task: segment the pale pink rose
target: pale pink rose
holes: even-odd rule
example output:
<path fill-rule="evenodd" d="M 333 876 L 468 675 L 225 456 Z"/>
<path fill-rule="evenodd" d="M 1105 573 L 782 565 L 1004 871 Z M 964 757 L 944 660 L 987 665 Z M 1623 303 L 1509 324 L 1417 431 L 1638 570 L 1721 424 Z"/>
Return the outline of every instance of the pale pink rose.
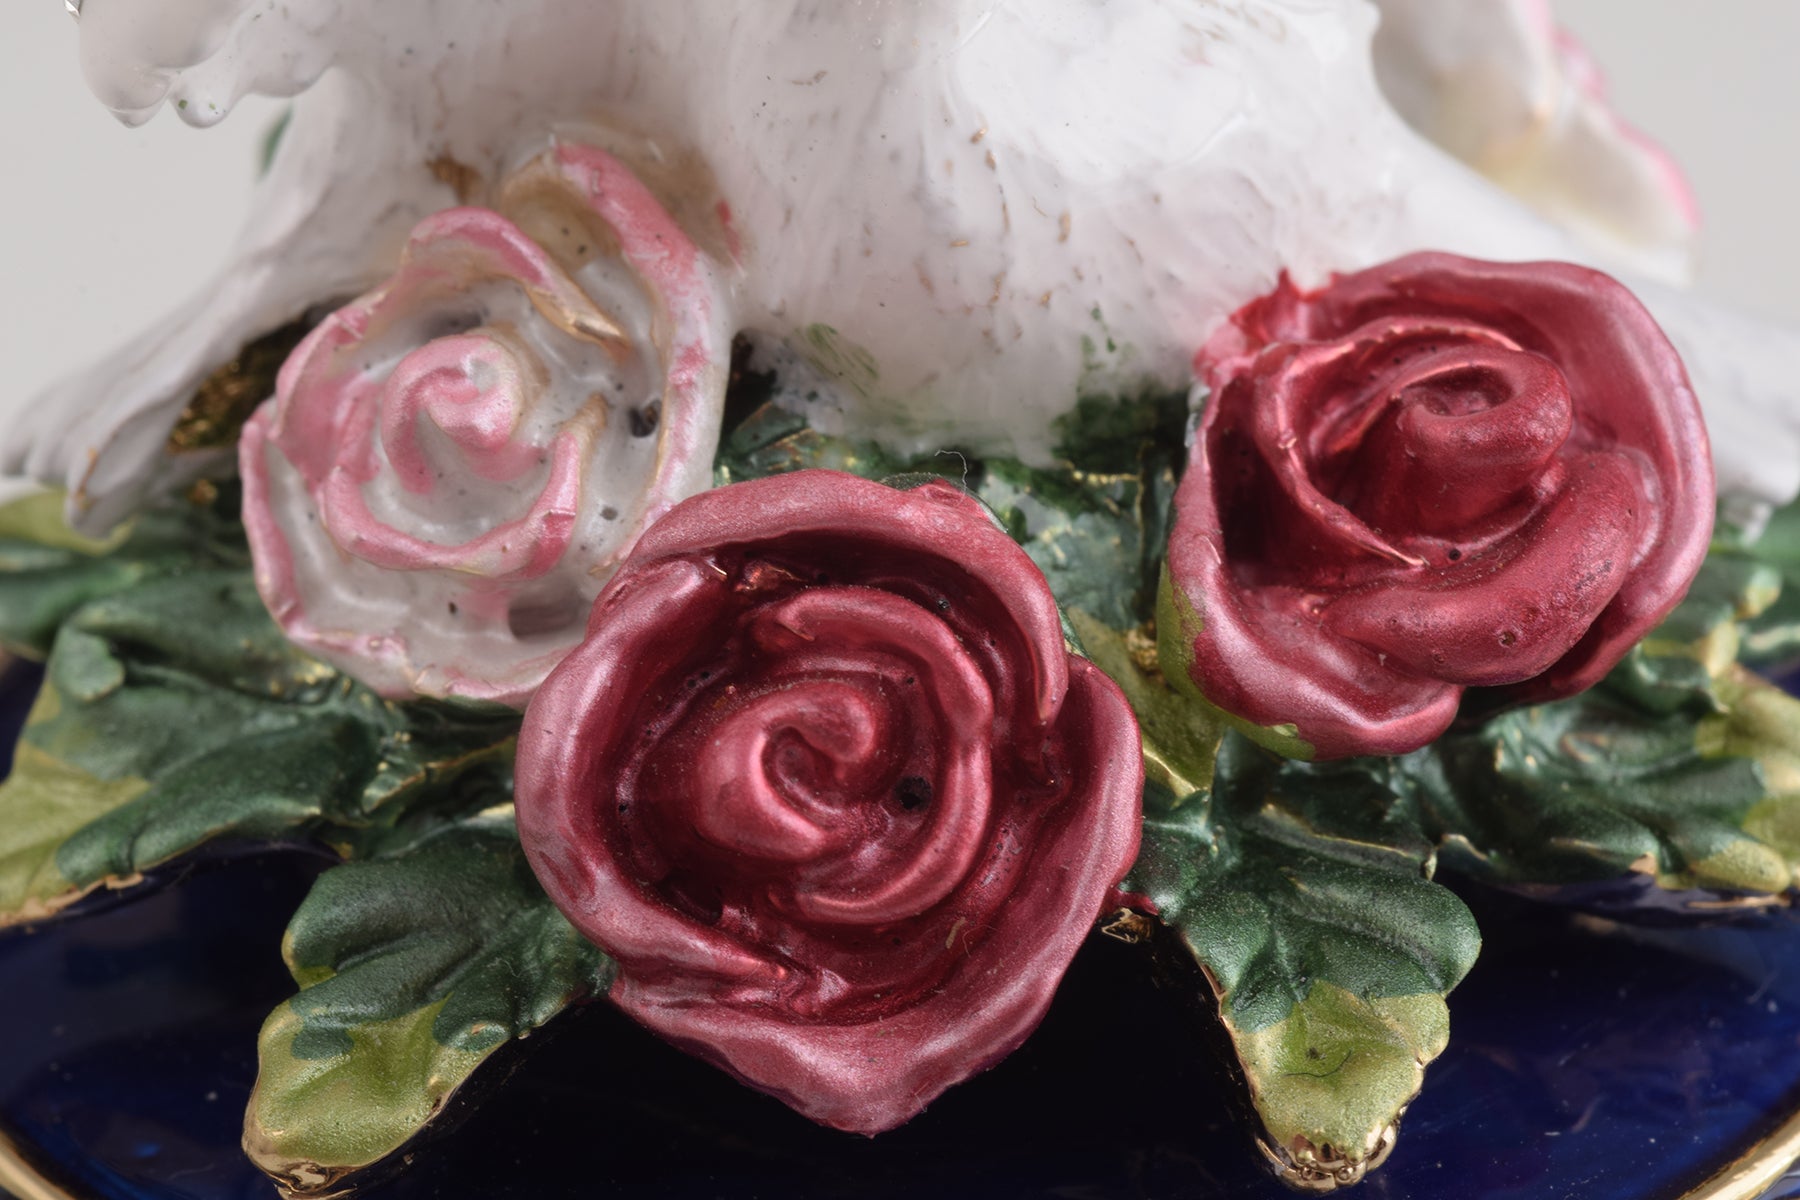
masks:
<path fill-rule="evenodd" d="M 732 329 L 721 275 L 640 181 L 614 157 L 591 147 L 563 143 L 519 172 L 501 192 L 499 209 L 461 207 L 434 214 L 415 228 L 394 275 L 379 288 L 332 314 L 299 346 L 280 373 L 276 394 L 247 424 L 240 447 L 245 517 L 262 597 L 289 637 L 387 696 L 454 696 L 522 705 L 558 660 L 580 640 L 592 600 L 643 529 L 678 501 L 708 486 L 729 366 Z"/>

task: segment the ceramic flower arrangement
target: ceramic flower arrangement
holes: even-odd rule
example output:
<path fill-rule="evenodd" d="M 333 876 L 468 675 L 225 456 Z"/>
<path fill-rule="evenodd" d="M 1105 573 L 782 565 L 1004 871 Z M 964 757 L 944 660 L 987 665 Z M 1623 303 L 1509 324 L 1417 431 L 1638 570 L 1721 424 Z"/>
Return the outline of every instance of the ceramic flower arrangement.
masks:
<path fill-rule="evenodd" d="M 1505 33 L 1457 52 L 1516 54 L 1577 108 L 1558 129 L 1504 156 L 1506 103 L 1434 107 L 1429 58 L 1460 43 L 1411 35 L 1459 5 L 1361 7 L 936 3 L 881 16 L 810 4 L 527 6 L 449 5 L 416 66 L 393 67 L 392 46 L 427 31 L 421 4 L 166 7 L 217 54 L 163 63 L 110 3 L 87 0 L 82 37 L 115 108 L 209 119 L 248 88 L 297 90 L 337 66 L 296 108 L 239 263 L 150 345 L 70 385 L 6 444 L 11 462 L 69 487 L 0 512 L 0 639 L 47 670 L 0 804 L 0 923 L 42 922 L 206 847 L 314 843 L 342 860 L 319 878 L 282 946 L 297 989 L 264 1026 L 244 1148 L 291 1196 L 331 1196 L 395 1168 L 484 1061 L 573 1005 L 600 999 L 817 1122 L 869 1135 L 893 1128 L 1027 1039 L 1084 938 L 1109 934 L 1186 968 L 1230 1040 L 1271 1167 L 1307 1191 L 1354 1184 L 1394 1150 L 1399 1120 L 1449 1036 L 1447 996 L 1476 960 L 1479 932 L 1438 872 L 1617 911 L 1756 912 L 1793 898 L 1800 705 L 1753 672 L 1800 649 L 1800 608 L 1783 588 L 1796 484 L 1777 380 L 1795 347 L 1630 271 L 1671 276 L 1683 225 L 1662 161 L 1623 135 L 1552 30 L 1503 4 Z M 1604 238 L 1606 185 L 1566 175 L 1572 164 L 1638 187 Z M 1068 79 L 1118 80 L 1066 121 Z M 1246 124 L 1247 96 L 1282 98 Z"/>

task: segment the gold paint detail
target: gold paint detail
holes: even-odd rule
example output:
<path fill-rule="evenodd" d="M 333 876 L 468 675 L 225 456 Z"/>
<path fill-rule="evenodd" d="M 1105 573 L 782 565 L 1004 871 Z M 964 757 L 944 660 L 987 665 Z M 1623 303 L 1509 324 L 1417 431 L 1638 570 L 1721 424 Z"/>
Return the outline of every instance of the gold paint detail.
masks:
<path fill-rule="evenodd" d="M 426 166 L 434 178 L 452 190 L 460 204 L 471 204 L 482 190 L 483 177 L 480 171 L 445 152 L 427 162 Z"/>
<path fill-rule="evenodd" d="M 1152 919 L 1130 908 L 1121 908 L 1107 917 L 1099 927 L 1100 934 L 1128 944 L 1142 944 L 1151 938 L 1154 926 Z"/>
<path fill-rule="evenodd" d="M 1696 1189 L 1679 1198 L 1679 1200 L 1758 1200 L 1800 1160 L 1800 1111 L 1796 1111 L 1772 1132 L 1722 1168 Z"/>
<path fill-rule="evenodd" d="M 615 230 L 575 191 L 548 155 L 543 155 L 509 177 L 499 197 L 498 210 L 549 253 L 560 275 L 551 294 L 527 287 L 526 291 L 537 312 L 569 336 L 600 346 L 621 362 L 632 353 L 631 341 L 620 321 L 602 308 L 573 277 L 595 260 L 619 258 L 621 249 Z"/>
<path fill-rule="evenodd" d="M 9 1194 L 19 1200 L 79 1200 L 76 1196 L 48 1179 L 34 1167 L 15 1141 L 4 1132 L 0 1130 L 0 1193 Z"/>
<path fill-rule="evenodd" d="M 273 395 L 277 373 L 290 354 L 310 329 L 312 322 L 301 318 L 247 343 L 233 360 L 219 367 L 201 383 L 171 430 L 166 448 L 173 453 L 227 449 L 235 444 L 242 427 L 258 406 Z"/>
<path fill-rule="evenodd" d="M 1133 664 L 1143 675 L 1161 680 L 1166 687 L 1168 682 L 1162 676 L 1157 646 L 1154 618 L 1144 624 L 1125 631 L 1125 646 Z"/>
<path fill-rule="evenodd" d="M 1689 901 L 1682 906 L 1689 911 L 1699 913 L 1742 913 L 1768 910 L 1790 906 L 1791 901 L 1787 894 L 1779 895 L 1751 895 L 1723 898 L 1702 898 Z"/>
<path fill-rule="evenodd" d="M 1374 1153 L 1366 1159 L 1350 1161 L 1329 1148 L 1321 1150 L 1303 1141 L 1289 1152 L 1258 1139 L 1257 1146 L 1283 1183 L 1303 1194 L 1325 1194 L 1360 1183 L 1368 1173 L 1378 1169 L 1389 1158 L 1398 1136 L 1398 1121 L 1383 1132 Z"/>

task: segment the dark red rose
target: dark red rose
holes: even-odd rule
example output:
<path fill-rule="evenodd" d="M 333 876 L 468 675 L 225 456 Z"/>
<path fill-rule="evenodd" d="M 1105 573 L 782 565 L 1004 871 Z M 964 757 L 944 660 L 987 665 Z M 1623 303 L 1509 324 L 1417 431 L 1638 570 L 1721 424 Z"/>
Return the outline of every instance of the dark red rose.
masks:
<path fill-rule="evenodd" d="M 1404 752 L 1429 743 L 1451 723 L 1466 688 L 1499 689 L 1495 702 L 1534 702 L 1569 695 L 1595 683 L 1680 600 L 1707 551 L 1714 505 L 1713 476 L 1702 418 L 1679 358 L 1648 313 L 1621 284 L 1592 270 L 1564 263 L 1494 264 L 1429 252 L 1335 279 L 1320 291 L 1302 294 L 1289 283 L 1239 311 L 1197 356 L 1197 369 L 1211 391 L 1178 495 L 1163 619 L 1165 666 L 1270 743 L 1320 758 Z"/>
<path fill-rule="evenodd" d="M 685 501 L 651 528 L 596 602 L 587 639 L 558 666 L 529 705 L 518 748 L 517 803 L 521 836 L 539 878 L 568 919 L 620 964 L 612 999 L 650 1028 L 825 1124 L 870 1134 L 904 1122 L 944 1089 L 1010 1053 L 1039 1021 L 1065 968 L 1137 851 L 1143 764 L 1135 718 L 1116 685 L 1068 648 L 1044 576 L 971 497 L 942 482 L 907 491 L 817 469 L 730 486 Z"/>

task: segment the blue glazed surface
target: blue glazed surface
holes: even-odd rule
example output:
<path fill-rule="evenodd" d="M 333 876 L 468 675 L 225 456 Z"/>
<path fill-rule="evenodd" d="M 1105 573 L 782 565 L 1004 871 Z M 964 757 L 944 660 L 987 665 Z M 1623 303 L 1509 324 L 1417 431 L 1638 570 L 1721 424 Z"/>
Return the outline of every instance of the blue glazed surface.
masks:
<path fill-rule="evenodd" d="M 914 1124 L 873 1141 L 821 1130 L 647 1035 L 603 1004 L 560 1018 L 457 1106 L 455 1132 L 420 1148 L 411 1170 L 365 1193 L 369 1200 L 553 1200 L 618 1196 L 998 1198 L 1051 1195 L 1076 1200 L 1288 1197 L 1264 1172 L 1231 1111 L 1234 1091 L 1189 1000 L 1156 984 L 1140 949 L 1096 939 L 1080 956 L 1044 1026 L 1021 1051 L 990 1073 L 950 1092 Z M 1431 1072 L 1388 1167 L 1348 1196 L 1379 1200 L 1658 1200 L 1679 1196 L 1771 1129 L 1800 1098 L 1800 929 L 1781 919 L 1747 930 L 1634 930 L 1471 892 L 1489 941 L 1478 967 L 1452 998 L 1453 1045 Z M 236 1150 L 259 1022 L 292 989 L 276 953 L 283 924 L 320 864 L 288 854 L 198 867 L 161 889 L 79 919 L 0 936 L 0 1124 L 77 1194 L 110 1200 L 266 1200 L 274 1191 Z"/>

